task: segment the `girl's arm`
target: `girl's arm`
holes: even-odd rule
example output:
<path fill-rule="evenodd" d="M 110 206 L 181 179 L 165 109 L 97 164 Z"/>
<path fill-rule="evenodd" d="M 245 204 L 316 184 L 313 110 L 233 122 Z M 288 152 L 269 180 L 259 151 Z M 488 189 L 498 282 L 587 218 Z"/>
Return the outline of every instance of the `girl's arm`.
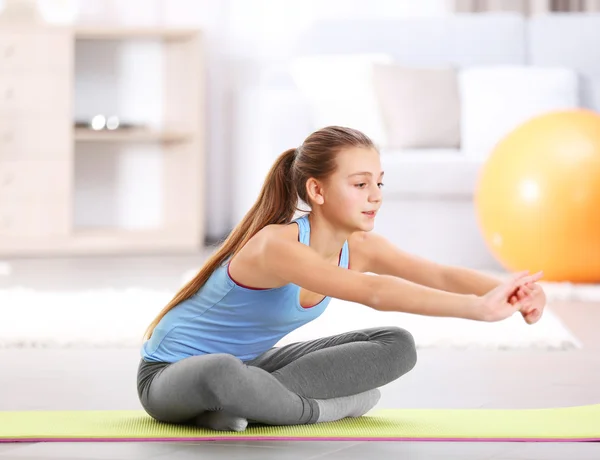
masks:
<path fill-rule="evenodd" d="M 421 285 L 393 276 L 384 275 L 374 276 L 353 270 L 347 270 L 326 262 L 310 247 L 286 237 L 276 228 L 267 228 L 262 240 L 262 246 L 257 262 L 265 273 L 280 279 L 282 283 L 294 283 L 312 292 L 345 300 L 360 303 L 380 311 L 397 311 L 432 316 L 440 316 L 492 321 L 503 319 L 516 311 L 514 307 L 508 304 L 502 297 L 503 293 L 510 286 L 503 286 L 502 292 L 490 298 L 448 292 Z M 516 286 L 520 280 L 510 280 Z"/>
<path fill-rule="evenodd" d="M 353 268 L 366 272 L 375 273 L 381 275 L 389 275 L 397 277 L 425 286 L 440 290 L 447 290 L 445 273 L 448 267 L 407 252 L 403 251 L 382 236 L 373 232 L 356 232 L 349 239 L 350 260 Z"/>
<path fill-rule="evenodd" d="M 461 267 L 451 266 L 447 266 L 444 271 L 444 289 L 451 292 L 467 294 L 483 295 L 500 285 L 503 281 L 496 277 L 479 272 L 475 270 Z"/>
<path fill-rule="evenodd" d="M 359 232 L 350 238 L 350 249 L 351 257 L 358 259 L 358 263 L 364 270 L 379 274 L 396 276 L 429 287 L 455 293 L 482 296 L 502 284 L 502 280 L 468 268 L 439 264 L 421 257 L 402 251 L 382 236 L 372 232 L 367 233 Z"/>

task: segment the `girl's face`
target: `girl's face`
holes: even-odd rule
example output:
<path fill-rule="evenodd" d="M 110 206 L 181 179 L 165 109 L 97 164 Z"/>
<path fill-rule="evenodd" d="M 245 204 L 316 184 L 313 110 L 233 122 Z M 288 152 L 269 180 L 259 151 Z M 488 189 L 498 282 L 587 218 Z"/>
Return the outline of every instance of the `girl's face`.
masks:
<path fill-rule="evenodd" d="M 354 147 L 339 152 L 337 156 L 338 169 L 323 183 L 323 202 L 321 208 L 324 214 L 336 224 L 352 232 L 357 231 L 373 231 L 375 217 L 382 203 L 383 172 L 381 166 L 379 153 L 374 149 Z"/>

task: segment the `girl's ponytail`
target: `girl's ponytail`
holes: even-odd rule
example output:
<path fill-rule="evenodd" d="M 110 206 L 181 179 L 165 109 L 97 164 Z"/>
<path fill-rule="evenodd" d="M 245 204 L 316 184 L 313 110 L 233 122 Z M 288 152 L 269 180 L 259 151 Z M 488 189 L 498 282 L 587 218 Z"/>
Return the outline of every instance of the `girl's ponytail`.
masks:
<path fill-rule="evenodd" d="M 241 221 L 233 230 L 221 246 L 206 262 L 195 277 L 186 284 L 162 310 L 148 327 L 144 335 L 144 339 L 150 338 L 156 326 L 167 312 L 183 301 L 191 297 L 203 286 L 214 271 L 218 267 L 235 254 L 260 230 L 269 224 L 285 224 L 291 221 L 297 209 L 298 195 L 295 184 L 294 171 L 293 166 L 296 154 L 296 149 L 289 149 L 282 153 L 277 159 L 267 175 L 257 200 Z"/>

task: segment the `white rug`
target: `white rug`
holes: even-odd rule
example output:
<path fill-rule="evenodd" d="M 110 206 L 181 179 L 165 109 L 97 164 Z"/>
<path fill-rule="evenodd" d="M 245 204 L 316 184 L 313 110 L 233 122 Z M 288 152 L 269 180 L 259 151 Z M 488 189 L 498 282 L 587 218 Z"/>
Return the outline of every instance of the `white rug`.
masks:
<path fill-rule="evenodd" d="M 0 291 L 0 348 L 29 347 L 47 348 L 52 347 L 118 347 L 139 346 L 146 326 L 172 297 L 172 292 L 133 288 L 125 290 L 110 289 L 78 292 L 44 292 L 16 287 Z M 329 308 L 320 318 L 285 337 L 279 344 L 315 338 L 367 327 L 389 325 L 405 328 L 412 333 L 419 348 L 433 347 L 495 349 L 529 349 L 562 350 L 580 348 L 581 344 L 548 307 L 543 318 L 533 326 L 527 325 L 518 314 L 502 322 L 486 323 L 450 318 L 436 318 L 400 313 L 378 312 L 363 306 L 334 299 Z M 600 299 L 600 287 L 561 285 L 546 285 L 549 304 L 555 299 L 595 301 Z"/>

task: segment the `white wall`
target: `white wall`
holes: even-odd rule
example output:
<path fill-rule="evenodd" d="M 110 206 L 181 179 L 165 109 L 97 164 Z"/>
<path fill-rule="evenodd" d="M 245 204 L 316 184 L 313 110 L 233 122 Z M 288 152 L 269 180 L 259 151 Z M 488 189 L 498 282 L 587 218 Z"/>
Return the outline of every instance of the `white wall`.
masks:
<path fill-rule="evenodd" d="M 213 238 L 222 236 L 232 226 L 231 205 L 231 146 L 245 140 L 231 139 L 230 132 L 232 96 L 231 87 L 236 76 L 229 71 L 231 62 L 276 61 L 285 58 L 295 37 L 305 28 L 320 19 L 335 17 L 351 18 L 424 16 L 450 14 L 449 0 L 144 0 L 40 0 L 45 16 L 57 22 L 73 16 L 81 23 L 110 22 L 114 24 L 145 25 L 192 26 L 202 28 L 206 35 L 207 109 L 207 216 L 207 233 Z M 129 227 L 147 227 L 159 223 L 160 171 L 160 156 L 156 148 L 123 147 L 99 158 L 90 147 L 83 147 L 77 161 L 76 221 L 80 225 L 119 225 Z M 98 112 L 117 112 L 130 119 L 160 126 L 160 106 L 146 96 L 160 90 L 160 48 L 156 43 L 122 45 L 119 49 L 91 49 L 89 44 L 79 49 L 76 79 L 76 115 L 83 117 Z"/>

